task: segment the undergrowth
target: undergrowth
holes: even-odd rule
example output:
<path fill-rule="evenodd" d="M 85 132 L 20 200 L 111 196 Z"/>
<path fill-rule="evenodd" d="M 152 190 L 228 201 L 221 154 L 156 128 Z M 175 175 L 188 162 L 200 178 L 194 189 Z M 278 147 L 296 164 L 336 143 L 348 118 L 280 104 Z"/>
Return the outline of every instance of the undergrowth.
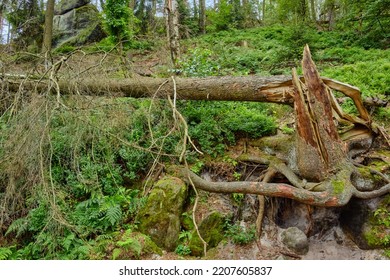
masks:
<path fill-rule="evenodd" d="M 146 180 L 154 175 L 156 166 L 177 162 L 181 152 L 183 129 L 173 120 L 171 108 L 166 101 L 99 98 L 66 97 L 60 105 L 51 96 L 39 97 L 23 97 L 21 103 L 2 111 L 0 124 L 0 259 L 88 259 L 119 258 L 124 255 L 139 259 L 146 237 L 136 235 L 135 215 L 145 201 Z M 186 77 L 257 74 L 261 75 L 284 74 L 290 75 L 292 67 L 299 67 L 299 61 L 304 44 L 309 44 L 322 75 L 360 87 L 364 97 L 370 96 L 388 99 L 390 80 L 389 72 L 390 51 L 364 48 L 340 33 L 318 31 L 309 27 L 287 27 L 276 25 L 271 27 L 242 30 L 221 31 L 183 42 L 184 53 L 175 71 Z M 254 138 L 274 134 L 277 127 L 275 114 L 267 104 L 239 102 L 178 101 L 177 107 L 188 123 L 188 133 L 197 147 L 206 154 L 213 157 L 221 156 L 239 137 Z M 245 230 L 238 224 L 228 224 L 225 233 L 234 243 L 243 244 L 253 241 L 254 229 Z M 188 232 L 183 232 L 176 253 L 184 256 L 190 253 L 188 246 Z M 385 123 L 390 121 L 389 108 L 378 108 L 375 116 Z M 202 163 L 202 158 L 188 145 L 187 155 L 190 162 Z M 105 41 L 92 48 L 112 50 L 112 42 Z M 378 213 L 377 217 L 384 221 L 383 226 L 388 227 L 388 213 Z M 153 49 L 152 42 L 139 43 L 140 49 Z M 201 163 L 193 167 L 201 170 Z M 286 126 L 283 131 L 289 132 Z"/>

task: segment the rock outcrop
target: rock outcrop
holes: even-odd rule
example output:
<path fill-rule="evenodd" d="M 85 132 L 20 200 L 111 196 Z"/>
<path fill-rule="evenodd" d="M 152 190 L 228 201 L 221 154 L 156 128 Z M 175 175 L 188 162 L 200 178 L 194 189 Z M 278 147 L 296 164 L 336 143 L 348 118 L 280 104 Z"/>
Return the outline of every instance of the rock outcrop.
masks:
<path fill-rule="evenodd" d="M 74 9 L 90 4 L 91 1 L 89 0 L 61 0 L 56 4 L 54 12 L 55 15 L 62 15 Z"/>
<path fill-rule="evenodd" d="M 94 5 L 90 4 L 90 0 L 76 0 L 70 1 L 66 0 L 62 0 L 55 6 L 55 15 L 53 21 L 53 47 L 59 47 L 65 45 L 76 46 L 99 41 L 106 36 L 102 26 L 101 18 L 97 9 Z"/>

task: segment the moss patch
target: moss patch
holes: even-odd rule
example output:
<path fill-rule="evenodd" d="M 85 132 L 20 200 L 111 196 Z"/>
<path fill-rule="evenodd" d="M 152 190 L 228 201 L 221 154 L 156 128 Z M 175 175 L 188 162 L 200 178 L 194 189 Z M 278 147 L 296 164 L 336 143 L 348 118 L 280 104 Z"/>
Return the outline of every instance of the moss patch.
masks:
<path fill-rule="evenodd" d="M 390 195 L 386 195 L 388 196 L 384 197 L 379 206 L 370 216 L 369 221 L 367 228 L 364 233 L 364 236 L 367 242 L 370 246 L 375 247 L 385 248 L 390 246 Z"/>
<path fill-rule="evenodd" d="M 199 231 L 204 241 L 208 244 L 207 248 L 212 248 L 217 246 L 220 241 L 224 238 L 224 218 L 222 214 L 218 212 L 212 212 L 199 224 Z M 204 252 L 203 242 L 202 242 L 197 233 L 194 229 L 191 239 L 189 243 L 189 247 L 191 251 L 193 256 L 202 256 Z"/>
<path fill-rule="evenodd" d="M 176 248 L 180 231 L 180 221 L 183 209 L 183 206 L 187 196 L 188 189 L 182 180 L 174 177 L 165 177 L 156 183 L 152 191 L 148 197 L 146 204 L 139 212 L 136 219 L 139 224 L 139 230 L 143 233 L 149 235 L 156 244 L 169 250 L 172 251 Z"/>
<path fill-rule="evenodd" d="M 121 259 L 139 259 L 143 256 L 150 254 L 155 254 L 162 255 L 162 250 L 147 236 L 141 233 L 137 232 L 132 232 L 131 230 L 127 230 L 120 238 L 115 244 L 115 247 L 112 252 L 112 259 L 116 260 Z"/>
<path fill-rule="evenodd" d="M 330 183 L 332 184 L 334 194 L 339 194 L 343 193 L 343 192 L 345 188 L 345 183 L 342 181 L 338 180 L 334 180 Z"/>

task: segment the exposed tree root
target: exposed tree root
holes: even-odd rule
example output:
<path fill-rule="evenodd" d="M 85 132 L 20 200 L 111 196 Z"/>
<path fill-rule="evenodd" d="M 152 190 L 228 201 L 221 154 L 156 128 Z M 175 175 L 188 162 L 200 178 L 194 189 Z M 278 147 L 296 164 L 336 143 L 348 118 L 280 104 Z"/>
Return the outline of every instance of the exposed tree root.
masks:
<path fill-rule="evenodd" d="M 188 177 L 196 188 L 211 192 L 220 193 L 236 193 L 255 194 L 263 196 L 280 197 L 289 198 L 307 204 L 315 206 L 332 207 L 342 206 L 348 203 L 352 196 L 363 199 L 368 199 L 380 196 L 390 192 L 390 183 L 376 190 L 364 192 L 357 190 L 352 184 L 350 180 L 351 175 L 354 170 L 352 164 L 345 163 L 340 171 L 330 178 L 320 183 L 316 183 L 319 189 L 323 189 L 323 191 L 314 191 L 295 187 L 291 184 L 281 183 L 253 182 L 248 181 L 230 182 L 210 182 L 203 179 L 188 169 L 182 168 L 180 172 L 184 180 L 188 181 Z"/>
<path fill-rule="evenodd" d="M 289 184 L 281 183 L 247 182 L 208 182 L 186 168 L 181 168 L 181 174 L 184 180 L 188 182 L 188 178 L 190 178 L 195 187 L 206 191 L 220 193 L 241 193 L 262 195 L 276 197 L 281 197 L 293 199 L 303 203 L 318 206 L 332 207 L 345 205 L 351 198 L 355 190 L 349 179 L 351 171 L 346 170 L 335 175 L 335 177 L 330 180 L 326 180 L 320 184 L 324 191 L 317 192 L 304 189 L 297 188 Z M 336 185 L 336 189 L 334 189 L 334 185 Z"/>

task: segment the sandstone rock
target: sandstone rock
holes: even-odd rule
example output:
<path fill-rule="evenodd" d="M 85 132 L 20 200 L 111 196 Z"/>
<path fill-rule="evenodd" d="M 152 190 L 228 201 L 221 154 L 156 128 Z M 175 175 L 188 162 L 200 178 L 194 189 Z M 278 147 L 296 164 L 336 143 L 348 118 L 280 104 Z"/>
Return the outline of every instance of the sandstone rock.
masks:
<path fill-rule="evenodd" d="M 174 251 L 177 245 L 178 239 L 180 232 L 180 220 L 183 209 L 183 206 L 187 196 L 188 189 L 182 180 L 174 177 L 165 177 L 156 183 L 146 202 L 145 206 L 140 210 L 135 220 L 139 223 L 139 231 L 150 236 L 153 241 L 159 246 L 164 248 L 170 251 Z"/>
<path fill-rule="evenodd" d="M 90 3 L 92 1 L 88 0 L 61 0 L 55 5 L 54 14 L 57 15 L 62 15 L 72 10 L 86 5 Z"/>
<path fill-rule="evenodd" d="M 210 213 L 207 217 L 200 222 L 199 226 L 199 230 L 200 234 L 206 243 L 208 244 L 207 249 L 209 249 L 217 246 L 224 237 L 224 232 L 223 228 L 224 224 L 224 217 L 220 212 L 215 211 Z M 193 256 L 202 256 L 204 252 L 204 248 L 203 243 L 199 237 L 195 229 L 194 229 L 191 236 L 192 236 L 189 243 L 189 247 Z"/>
<path fill-rule="evenodd" d="M 131 230 L 127 230 L 114 245 L 115 247 L 112 254 L 112 259 L 117 260 L 122 259 L 120 260 L 133 259 L 139 259 L 142 257 L 154 255 L 162 255 L 163 253 L 161 249 L 147 236 L 141 233 L 137 232 L 132 232 Z"/>
<path fill-rule="evenodd" d="M 390 242 L 386 242 L 387 236 L 390 236 L 390 228 L 385 226 L 385 222 L 381 221 L 382 218 L 387 219 L 387 214 L 390 209 L 390 196 L 387 196 L 368 200 L 353 199 L 344 207 L 340 217 L 340 222 L 343 229 L 360 249 L 366 249 L 385 248 L 390 246 Z M 382 209 L 383 217 L 380 211 L 375 215 L 374 213 L 379 209 Z"/>
<path fill-rule="evenodd" d="M 76 46 L 88 43 L 99 41 L 106 36 L 103 30 L 102 25 L 97 8 L 94 5 L 88 4 L 83 6 L 73 9 L 63 14 L 54 16 L 53 23 L 53 46 L 58 47 L 67 44 L 67 45 Z"/>
<path fill-rule="evenodd" d="M 309 245 L 307 236 L 299 229 L 296 227 L 291 227 L 282 232 L 281 237 L 283 244 L 285 244 L 288 248 L 296 253 L 296 254 L 303 255 L 307 253 L 309 249 Z"/>

